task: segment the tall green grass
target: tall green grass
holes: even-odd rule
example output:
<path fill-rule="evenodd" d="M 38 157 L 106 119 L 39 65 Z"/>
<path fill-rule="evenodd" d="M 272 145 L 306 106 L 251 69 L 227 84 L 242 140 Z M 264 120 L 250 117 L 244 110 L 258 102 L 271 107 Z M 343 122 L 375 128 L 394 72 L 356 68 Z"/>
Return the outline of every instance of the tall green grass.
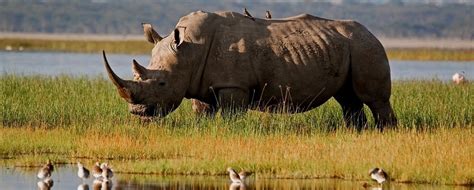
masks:
<path fill-rule="evenodd" d="M 127 105 L 120 97 L 111 83 L 103 78 L 73 78 L 65 76 L 59 77 L 44 77 L 38 76 L 26 77 L 11 75 L 5 75 L 0 77 L 2 88 L 2 122 L 4 126 L 43 126 L 66 127 L 73 125 L 100 124 L 104 126 L 118 124 L 139 124 L 139 120 L 127 112 Z M 394 83 L 391 101 L 399 120 L 399 127 L 408 128 L 428 128 L 462 126 L 468 126 L 472 125 L 474 114 L 474 106 L 473 89 L 473 84 L 459 85 L 434 80 L 432 81 L 400 81 Z M 283 132 L 288 131 L 309 134 L 315 131 L 334 129 L 343 124 L 339 105 L 332 99 L 318 108 L 302 114 L 273 114 L 250 111 L 244 116 L 233 120 L 213 119 L 199 119 L 192 113 L 189 101 L 184 101 L 180 108 L 164 119 L 155 122 L 150 125 L 166 126 L 175 128 L 183 126 L 186 128 L 200 126 L 213 126 L 218 125 L 229 130 L 241 131 L 245 134 L 253 133 L 260 134 Z M 370 112 L 366 107 L 366 112 L 371 119 Z"/>
<path fill-rule="evenodd" d="M 185 101 L 175 112 L 163 119 L 144 124 L 127 112 L 127 105 L 117 94 L 112 84 L 103 78 L 83 78 L 4 75 L 0 77 L 2 120 L 0 131 L 0 157 L 9 158 L 3 163 L 18 165 L 37 165 L 48 158 L 57 163 L 71 163 L 78 159 L 90 165 L 97 160 L 109 160 L 117 172 L 134 173 L 222 175 L 228 166 L 256 171 L 258 177 L 307 178 L 336 177 L 346 179 L 367 179 L 368 169 L 378 166 L 386 169 L 395 181 L 446 184 L 474 184 L 474 153 L 473 104 L 474 84 L 458 85 L 436 81 L 403 81 L 394 83 L 392 101 L 400 123 L 396 128 L 380 133 L 371 128 L 360 133 L 344 128 L 340 107 L 333 99 L 313 111 L 295 115 L 262 113 L 253 111 L 232 120 L 225 120 L 221 118 L 198 118 L 192 113 L 189 101 Z"/>

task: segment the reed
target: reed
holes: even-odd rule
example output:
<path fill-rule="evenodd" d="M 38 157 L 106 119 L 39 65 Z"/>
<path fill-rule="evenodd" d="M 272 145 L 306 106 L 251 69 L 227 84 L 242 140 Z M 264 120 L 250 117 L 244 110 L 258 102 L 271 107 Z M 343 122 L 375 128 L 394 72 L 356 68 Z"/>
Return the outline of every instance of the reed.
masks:
<path fill-rule="evenodd" d="M 144 124 L 127 112 L 127 105 L 118 97 L 112 84 L 103 78 L 44 77 L 38 76 L 25 77 L 12 75 L 0 76 L 2 93 L 1 104 L 0 155 L 8 160 L 2 161 L 8 165 L 36 165 L 49 158 L 58 163 L 74 163 L 77 159 L 91 166 L 96 160 L 109 160 L 116 171 L 124 173 L 205 175 L 222 175 L 228 166 L 256 171 L 258 178 L 321 178 L 332 177 L 361 180 L 368 179 L 368 170 L 373 167 L 381 167 L 388 171 L 395 181 L 443 184 L 473 184 L 474 152 L 473 106 L 474 101 L 470 96 L 473 92 L 473 84 L 455 85 L 438 81 L 402 81 L 394 83 L 392 100 L 400 125 L 381 134 L 371 127 L 360 134 L 344 127 L 339 106 L 332 100 L 315 110 L 296 115 L 262 113 L 253 111 L 229 121 L 222 118 L 198 118 L 192 113 L 189 101 L 185 101 L 175 112 L 163 119 Z"/>

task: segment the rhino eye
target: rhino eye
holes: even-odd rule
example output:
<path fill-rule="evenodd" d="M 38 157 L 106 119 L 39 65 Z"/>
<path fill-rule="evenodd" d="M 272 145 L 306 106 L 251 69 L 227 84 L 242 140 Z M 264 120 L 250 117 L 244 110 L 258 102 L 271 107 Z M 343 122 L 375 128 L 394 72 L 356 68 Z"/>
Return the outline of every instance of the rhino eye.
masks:
<path fill-rule="evenodd" d="M 161 86 L 163 86 L 167 83 L 163 82 L 159 82 L 160 87 Z"/>

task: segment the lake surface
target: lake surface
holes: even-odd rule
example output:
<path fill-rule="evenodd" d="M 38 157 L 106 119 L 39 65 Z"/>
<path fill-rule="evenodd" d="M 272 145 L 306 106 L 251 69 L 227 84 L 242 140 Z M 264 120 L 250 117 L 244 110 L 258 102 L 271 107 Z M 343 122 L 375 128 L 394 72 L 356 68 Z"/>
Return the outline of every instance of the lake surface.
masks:
<path fill-rule="evenodd" d="M 107 189 L 123 190 L 128 189 L 134 190 L 159 189 L 168 189 L 172 190 L 185 189 L 193 189 L 197 190 L 204 189 L 239 189 L 239 187 L 231 183 L 227 176 L 170 176 L 148 175 L 115 174 L 112 180 L 110 188 L 102 188 Z M 334 189 L 363 189 L 362 184 L 367 183 L 373 187 L 377 187 L 374 182 L 368 181 L 352 181 L 336 179 L 308 179 L 304 180 L 288 179 L 261 179 L 252 175 L 245 187 L 241 186 L 240 189 Z M 36 173 L 40 168 L 11 167 L 0 166 L 0 188 L 5 190 L 14 189 L 37 189 L 37 184 L 40 180 L 36 179 Z M 56 166 L 55 171 L 52 175 L 54 183 L 52 189 L 79 189 L 79 186 L 86 186 L 90 189 L 100 189 L 99 184 L 92 179 L 82 180 L 76 176 L 77 168 L 73 165 L 65 165 L 60 167 Z M 392 183 L 384 185 L 385 189 L 444 189 L 448 190 L 453 189 L 460 190 L 469 189 L 469 187 L 457 186 L 449 186 L 418 184 L 411 184 Z"/>
<path fill-rule="evenodd" d="M 36 74 L 55 76 L 60 75 L 83 76 L 106 76 L 105 70 L 102 61 L 102 57 L 101 53 L 93 54 L 71 53 L 45 52 L 0 52 L 0 62 L 1 74 L 12 73 L 26 75 L 38 75 Z M 415 79 L 426 80 L 437 79 L 446 81 L 451 80 L 453 73 L 464 71 L 466 78 L 472 80 L 474 75 L 474 61 L 464 62 L 440 61 L 390 61 L 392 75 L 392 79 L 396 80 Z M 115 72 L 120 76 L 127 79 L 132 79 L 131 65 L 133 58 L 143 65 L 147 66 L 151 55 L 136 55 L 114 54 L 108 54 L 108 60 Z"/>

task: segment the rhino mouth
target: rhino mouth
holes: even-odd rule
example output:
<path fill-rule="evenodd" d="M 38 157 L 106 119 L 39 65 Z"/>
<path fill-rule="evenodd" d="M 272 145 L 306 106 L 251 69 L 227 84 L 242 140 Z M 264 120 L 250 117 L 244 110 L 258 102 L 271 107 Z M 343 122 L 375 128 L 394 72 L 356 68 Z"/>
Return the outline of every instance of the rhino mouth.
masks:
<path fill-rule="evenodd" d="M 155 110 L 157 110 L 155 105 L 145 105 L 129 104 L 129 109 L 130 113 L 138 116 L 141 118 L 149 120 L 150 119 L 161 115 Z"/>

